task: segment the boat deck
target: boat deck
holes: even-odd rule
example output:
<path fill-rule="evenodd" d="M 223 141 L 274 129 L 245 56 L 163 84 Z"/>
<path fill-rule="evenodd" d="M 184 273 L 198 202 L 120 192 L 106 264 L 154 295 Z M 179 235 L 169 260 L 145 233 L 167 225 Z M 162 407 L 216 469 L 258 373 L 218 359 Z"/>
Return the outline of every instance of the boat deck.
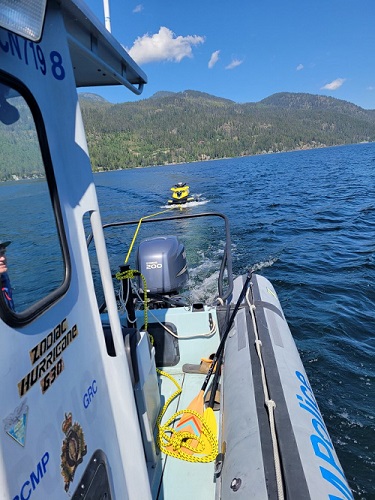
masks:
<path fill-rule="evenodd" d="M 193 399 L 198 395 L 205 378 L 205 374 L 195 373 L 184 373 L 183 364 L 199 365 L 202 357 L 207 358 L 216 351 L 219 341 L 219 333 L 217 325 L 216 309 L 206 308 L 193 314 L 190 309 L 182 308 L 177 308 L 153 310 L 149 312 L 150 329 L 151 333 L 156 319 L 161 322 L 174 324 L 177 330 L 180 359 L 176 365 L 159 367 L 164 371 L 172 376 L 182 387 L 182 393 L 172 401 L 164 415 L 162 423 L 167 421 L 174 413 L 187 408 Z M 162 454 L 161 459 L 161 469 L 162 478 L 155 478 L 152 484 L 152 497 L 159 500 L 178 498 L 182 500 L 213 498 L 215 494 L 214 471 L 214 462 L 206 463 L 197 463 L 181 460 Z M 159 383 L 162 409 L 164 404 L 176 390 L 176 386 L 167 377 L 159 376 Z M 215 333 L 209 336 L 202 336 L 210 333 L 210 323 L 209 314 L 216 326 Z M 140 324 L 144 318 L 141 310 L 138 314 Z"/>
<path fill-rule="evenodd" d="M 190 500 L 193 498 L 196 500 L 202 500 L 208 498 L 214 498 L 215 494 L 214 473 L 214 462 L 208 463 L 197 463 L 184 461 L 162 454 L 162 481 L 159 491 L 155 483 L 152 493 L 154 498 L 159 500 L 166 499 Z M 194 374 L 174 374 L 175 379 L 182 385 L 182 391 L 181 396 L 170 405 L 164 419 L 165 422 L 173 413 L 183 409 L 186 409 L 192 400 L 199 392 L 204 379 L 204 375 Z M 161 390 L 162 398 L 168 398 L 174 392 L 174 388 L 169 380 L 161 377 Z"/>

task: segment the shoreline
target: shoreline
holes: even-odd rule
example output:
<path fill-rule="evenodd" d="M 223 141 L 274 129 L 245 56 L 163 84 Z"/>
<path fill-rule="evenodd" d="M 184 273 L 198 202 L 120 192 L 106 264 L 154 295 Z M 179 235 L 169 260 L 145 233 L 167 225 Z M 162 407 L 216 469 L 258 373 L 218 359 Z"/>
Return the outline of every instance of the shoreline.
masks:
<path fill-rule="evenodd" d="M 330 146 L 304 147 L 286 151 L 275 151 L 263 152 L 258 154 L 235 156 L 216 158 L 210 158 L 204 159 L 170 163 L 131 167 L 117 168 L 111 168 L 96 170 L 92 170 L 93 174 L 98 174 L 119 171 L 159 167 L 167 167 L 179 165 L 199 163 L 200 162 L 210 162 L 228 160 L 236 158 L 240 159 L 241 158 L 254 157 L 258 156 L 273 155 L 288 153 L 293 153 L 303 151 L 307 151 L 340 147 L 361 145 L 364 144 L 375 144 L 375 142 L 367 141 L 363 141 L 358 143 L 340 144 Z M 45 180 L 45 174 L 34 174 L 30 176 L 21 176 L 16 174 L 12 174 L 13 179 L 0 179 L 0 184 L 3 183 L 36 180 Z"/>
<path fill-rule="evenodd" d="M 375 144 L 375 142 L 367 141 L 363 141 L 358 143 L 343 144 L 339 144 L 330 146 L 323 146 L 300 148 L 291 150 L 283 151 L 277 151 L 263 152 L 258 154 L 235 156 L 194 160 L 182 162 L 177 162 L 162 164 L 157 164 L 142 166 L 119 168 L 110 169 L 104 170 L 93 170 L 93 174 L 106 173 L 114 171 L 118 171 L 140 169 L 150 168 L 157 167 L 169 167 L 179 165 L 189 164 L 193 164 L 201 162 L 210 162 L 228 160 L 238 158 L 238 159 L 250 157 L 264 156 L 298 152 L 305 151 L 310 151 L 314 150 L 327 149 L 339 147 L 354 146 L 366 144 Z"/>

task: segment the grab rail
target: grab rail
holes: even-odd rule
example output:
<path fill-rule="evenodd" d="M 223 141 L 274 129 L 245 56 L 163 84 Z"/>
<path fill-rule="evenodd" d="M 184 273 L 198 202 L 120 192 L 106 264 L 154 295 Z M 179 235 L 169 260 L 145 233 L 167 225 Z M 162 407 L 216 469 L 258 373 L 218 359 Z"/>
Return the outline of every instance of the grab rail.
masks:
<path fill-rule="evenodd" d="M 204 212 L 197 214 L 185 214 L 169 217 L 161 217 L 150 219 L 144 219 L 142 224 L 188 219 L 206 217 L 218 217 L 224 220 L 226 241 L 223 256 L 220 267 L 218 281 L 218 288 L 219 298 L 225 301 L 231 294 L 233 290 L 233 278 L 230 231 L 228 218 L 223 214 L 219 212 Z M 102 229 L 104 229 L 129 225 L 139 225 L 139 220 L 134 221 L 123 221 L 104 224 Z M 227 271 L 228 287 L 224 293 L 224 274 L 226 269 Z M 87 246 L 88 248 L 93 238 L 93 234 L 91 232 L 87 238 Z"/>

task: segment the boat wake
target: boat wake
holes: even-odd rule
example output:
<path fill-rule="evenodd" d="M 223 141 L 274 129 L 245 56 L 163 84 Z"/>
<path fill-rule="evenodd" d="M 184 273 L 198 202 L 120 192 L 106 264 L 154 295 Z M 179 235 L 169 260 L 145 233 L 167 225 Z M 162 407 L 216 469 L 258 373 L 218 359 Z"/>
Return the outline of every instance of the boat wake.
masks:
<path fill-rule="evenodd" d="M 185 209 L 190 208 L 207 204 L 210 200 L 204 199 L 199 199 L 198 201 L 186 202 L 188 203 L 180 204 L 175 204 L 173 205 L 169 204 L 163 205 L 159 208 L 166 208 Z"/>
<path fill-rule="evenodd" d="M 254 264 L 252 268 L 253 272 L 254 270 L 255 272 L 265 268 L 270 267 L 280 259 L 277 257 L 274 258 L 270 258 L 270 259 L 266 261 L 262 261 Z"/>
<path fill-rule="evenodd" d="M 199 250 L 196 252 L 199 257 L 199 264 L 192 265 L 189 269 L 189 280 L 188 284 L 189 290 L 189 294 L 191 302 L 199 302 L 214 303 L 218 294 L 217 287 L 217 282 L 219 275 L 218 268 L 222 259 L 224 242 L 220 242 L 218 248 L 213 249 Z"/>

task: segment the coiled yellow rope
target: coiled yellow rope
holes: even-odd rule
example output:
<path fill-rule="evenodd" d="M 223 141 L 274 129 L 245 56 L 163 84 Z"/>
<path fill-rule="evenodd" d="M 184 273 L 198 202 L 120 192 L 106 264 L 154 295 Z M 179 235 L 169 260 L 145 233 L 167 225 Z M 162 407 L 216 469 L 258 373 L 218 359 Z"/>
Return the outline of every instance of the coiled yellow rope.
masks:
<path fill-rule="evenodd" d="M 165 424 L 161 424 L 162 419 L 169 405 L 182 391 L 180 384 L 169 374 L 161 370 L 157 369 L 158 374 L 166 377 L 171 380 L 177 389 L 167 400 L 160 413 L 157 420 L 158 434 L 157 439 L 157 443 L 161 451 L 166 454 L 175 458 L 191 462 L 202 463 L 206 463 L 214 461 L 218 453 L 218 441 L 216 436 L 207 424 L 204 416 L 197 412 L 189 409 L 181 410 L 172 415 Z M 176 431 L 172 425 L 176 419 L 184 414 L 192 414 L 201 422 L 201 436 L 185 431 Z M 190 450 L 193 454 L 186 453 L 183 449 Z M 199 444 L 192 446 L 188 443 L 193 442 Z"/>

